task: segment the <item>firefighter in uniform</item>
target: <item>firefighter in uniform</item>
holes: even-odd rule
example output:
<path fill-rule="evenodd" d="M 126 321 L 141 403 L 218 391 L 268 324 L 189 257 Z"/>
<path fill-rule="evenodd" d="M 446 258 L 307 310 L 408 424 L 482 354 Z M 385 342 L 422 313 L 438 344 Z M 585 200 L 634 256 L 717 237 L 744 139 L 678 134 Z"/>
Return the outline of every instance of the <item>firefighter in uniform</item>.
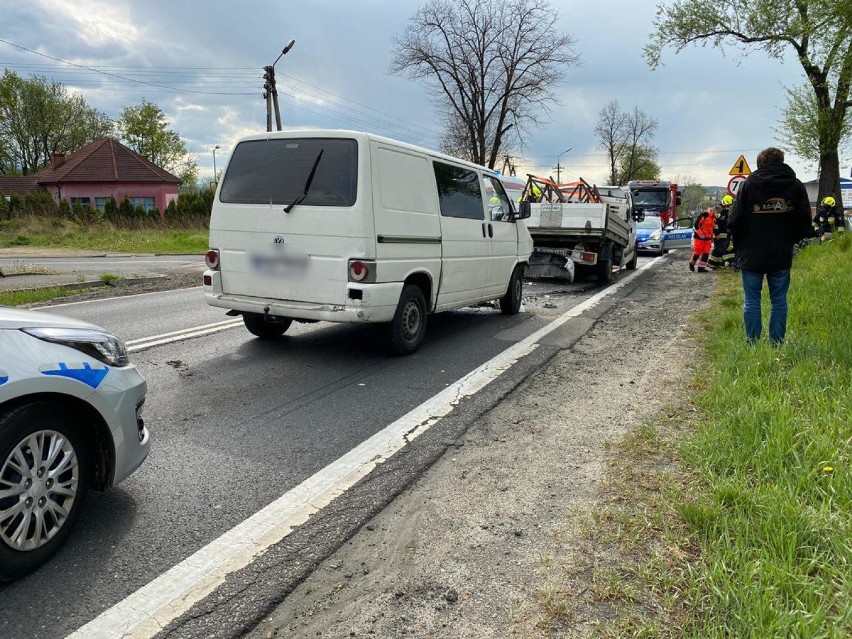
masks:
<path fill-rule="evenodd" d="M 835 199 L 831 196 L 828 196 L 823 199 L 821 206 L 814 219 L 813 226 L 818 238 L 823 239 L 826 235 L 830 236 L 833 232 L 845 230 L 843 215 L 837 208 Z"/>
<path fill-rule="evenodd" d="M 693 254 L 689 264 L 689 269 L 694 272 L 697 266 L 697 272 L 707 272 L 707 260 L 712 248 L 712 242 L 716 213 L 715 208 L 711 208 L 697 216 L 693 227 L 694 231 L 693 238 Z"/>
<path fill-rule="evenodd" d="M 723 267 L 733 262 L 735 255 L 735 251 L 727 229 L 729 213 L 734 201 L 732 195 L 725 195 L 721 201 L 721 207 L 715 217 L 715 221 L 713 233 L 713 248 L 710 256 L 708 260 L 708 267 L 712 270 Z"/>

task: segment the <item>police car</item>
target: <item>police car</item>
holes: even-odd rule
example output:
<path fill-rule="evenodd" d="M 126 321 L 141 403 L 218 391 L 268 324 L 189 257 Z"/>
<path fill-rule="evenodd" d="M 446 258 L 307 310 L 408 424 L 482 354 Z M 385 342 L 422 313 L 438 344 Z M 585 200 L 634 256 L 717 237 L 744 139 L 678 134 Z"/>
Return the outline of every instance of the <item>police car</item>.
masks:
<path fill-rule="evenodd" d="M 139 372 L 129 362 L 125 343 L 101 329 L 85 322 L 46 313 L 0 307 L 0 581 L 14 580 L 45 562 L 65 541 L 79 513 L 87 488 L 105 489 L 121 482 L 143 463 L 150 449 L 149 434 L 140 415 L 148 386 Z"/>
<path fill-rule="evenodd" d="M 637 248 L 640 253 L 650 253 L 658 256 L 662 255 L 670 250 L 690 247 L 693 233 L 691 226 L 691 220 L 687 218 L 679 219 L 664 228 L 660 217 L 652 213 L 646 215 L 645 219 L 638 223 L 637 234 Z M 688 226 L 677 226 L 680 224 L 688 224 Z"/>

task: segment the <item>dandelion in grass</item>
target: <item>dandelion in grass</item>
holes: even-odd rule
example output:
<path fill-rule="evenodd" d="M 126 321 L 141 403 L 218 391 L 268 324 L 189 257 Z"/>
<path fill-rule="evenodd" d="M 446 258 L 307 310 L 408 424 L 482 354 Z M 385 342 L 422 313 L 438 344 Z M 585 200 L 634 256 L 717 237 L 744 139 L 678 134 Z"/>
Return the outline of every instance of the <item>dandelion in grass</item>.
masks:
<path fill-rule="evenodd" d="M 832 466 L 827 465 L 822 468 L 822 472 L 827 475 L 833 473 L 834 469 Z"/>

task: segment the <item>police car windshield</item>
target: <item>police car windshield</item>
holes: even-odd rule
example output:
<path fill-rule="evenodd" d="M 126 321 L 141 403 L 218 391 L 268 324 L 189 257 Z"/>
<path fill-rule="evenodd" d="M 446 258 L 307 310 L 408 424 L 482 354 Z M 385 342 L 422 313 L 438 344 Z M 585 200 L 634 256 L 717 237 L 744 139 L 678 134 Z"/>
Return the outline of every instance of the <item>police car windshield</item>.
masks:
<path fill-rule="evenodd" d="M 648 206 L 665 207 L 668 202 L 668 190 L 642 190 L 640 191 L 634 191 L 634 201 L 637 206 Z"/>
<path fill-rule="evenodd" d="M 660 229 L 662 226 L 660 218 L 651 216 L 649 216 L 642 221 L 638 223 L 638 228 L 643 229 Z"/>

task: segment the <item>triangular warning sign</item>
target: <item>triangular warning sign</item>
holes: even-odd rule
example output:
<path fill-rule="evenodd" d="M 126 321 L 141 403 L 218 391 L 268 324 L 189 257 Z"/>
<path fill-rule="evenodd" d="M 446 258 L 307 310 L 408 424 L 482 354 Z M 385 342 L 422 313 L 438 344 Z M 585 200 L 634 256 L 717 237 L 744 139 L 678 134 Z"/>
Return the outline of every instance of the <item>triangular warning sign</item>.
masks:
<path fill-rule="evenodd" d="M 729 172 L 729 175 L 749 175 L 751 172 L 751 170 L 744 156 L 745 155 L 740 155 Z"/>

